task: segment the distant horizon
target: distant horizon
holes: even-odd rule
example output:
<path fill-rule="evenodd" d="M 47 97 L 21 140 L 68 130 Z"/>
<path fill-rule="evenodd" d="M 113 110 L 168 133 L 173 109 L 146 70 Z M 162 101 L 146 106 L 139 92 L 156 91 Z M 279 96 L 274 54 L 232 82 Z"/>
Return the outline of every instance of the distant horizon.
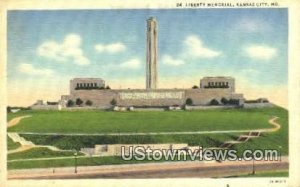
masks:
<path fill-rule="evenodd" d="M 101 78 L 113 89 L 125 88 L 138 89 L 145 88 L 146 50 L 146 20 L 150 17 L 155 17 L 158 23 L 158 88 L 190 88 L 194 85 L 199 86 L 200 79 L 207 76 L 230 76 L 236 79 L 236 92 L 244 94 L 245 99 L 267 98 L 272 102 L 280 106 L 287 107 L 287 65 L 288 26 L 287 9 L 280 8 L 276 9 L 206 9 L 202 10 L 192 9 L 181 9 L 99 10 L 78 10 L 8 11 L 8 63 L 7 67 L 8 79 L 8 105 L 15 106 L 29 106 L 39 99 L 53 101 L 59 100 L 61 96 L 69 93 L 69 82 L 72 78 L 81 77 Z"/>

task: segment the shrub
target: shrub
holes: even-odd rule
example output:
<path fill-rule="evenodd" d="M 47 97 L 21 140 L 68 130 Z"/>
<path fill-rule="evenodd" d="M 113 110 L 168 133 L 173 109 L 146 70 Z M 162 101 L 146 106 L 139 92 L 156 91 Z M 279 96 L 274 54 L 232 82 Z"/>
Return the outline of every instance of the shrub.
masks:
<path fill-rule="evenodd" d="M 193 104 L 193 100 L 191 98 L 187 98 L 186 101 L 186 105 L 192 105 Z"/>
<path fill-rule="evenodd" d="M 92 106 L 93 102 L 92 104 L 92 101 L 88 100 L 84 103 L 88 106 Z"/>
<path fill-rule="evenodd" d="M 216 99 L 212 99 L 210 103 L 210 105 L 219 105 L 219 103 Z"/>
<path fill-rule="evenodd" d="M 245 103 L 258 103 L 258 101 L 256 100 L 246 100 Z"/>
<path fill-rule="evenodd" d="M 74 104 L 75 103 L 71 100 L 68 100 L 67 105 L 67 107 L 72 107 Z"/>
<path fill-rule="evenodd" d="M 194 89 L 198 89 L 199 87 L 195 85 L 191 88 Z"/>
<path fill-rule="evenodd" d="M 107 84 L 106 89 L 111 89 Z"/>
<path fill-rule="evenodd" d="M 110 103 L 111 105 L 115 106 L 117 103 L 115 99 L 112 99 Z"/>
<path fill-rule="evenodd" d="M 228 103 L 234 105 L 239 105 L 239 100 L 237 99 L 230 99 Z"/>
<path fill-rule="evenodd" d="M 229 100 L 223 97 L 221 100 L 221 101 L 224 105 L 228 104 L 229 101 L 227 101 Z"/>
<path fill-rule="evenodd" d="M 80 105 L 84 102 L 79 98 L 77 98 L 76 101 L 76 105 Z"/>
<path fill-rule="evenodd" d="M 51 102 L 47 101 L 47 105 L 58 105 L 58 102 Z"/>

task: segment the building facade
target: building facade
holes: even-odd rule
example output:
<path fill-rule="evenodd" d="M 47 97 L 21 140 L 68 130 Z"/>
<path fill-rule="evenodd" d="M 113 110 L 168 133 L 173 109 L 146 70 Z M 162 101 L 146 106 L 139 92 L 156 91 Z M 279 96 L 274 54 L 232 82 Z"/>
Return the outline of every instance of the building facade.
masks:
<path fill-rule="evenodd" d="M 222 78 L 218 77 L 218 78 L 209 80 L 218 80 L 218 82 L 225 82 L 224 85 L 226 85 L 226 81 L 230 81 L 227 86 L 223 86 L 211 88 L 204 85 L 208 85 L 207 78 L 200 80 L 199 88 L 193 89 L 125 89 L 76 89 L 70 90 L 70 94 L 62 96 L 61 100 L 66 104 L 68 100 L 75 101 L 78 97 L 85 102 L 85 101 L 89 100 L 93 102 L 93 106 L 103 108 L 109 108 L 113 105 L 129 107 L 131 106 L 138 107 L 158 107 L 177 106 L 181 106 L 185 105 L 188 99 L 192 101 L 191 105 L 210 105 L 212 100 L 217 100 L 220 104 L 223 97 L 228 100 L 236 100 L 238 103 L 238 105 L 242 105 L 244 100 L 243 94 L 238 94 L 234 92 L 234 79 L 229 77 Z M 216 85 L 223 85 L 223 83 L 219 83 Z M 65 104 L 64 107 L 68 107 Z M 115 103 L 112 102 L 114 99 Z"/>
<path fill-rule="evenodd" d="M 105 87 L 105 81 L 103 79 L 99 78 L 75 78 L 71 80 L 70 81 L 70 94 L 71 94 L 76 90 L 83 90 L 100 89 L 104 89 Z"/>
<path fill-rule="evenodd" d="M 200 80 L 200 88 L 204 89 L 208 89 L 225 88 L 229 89 L 233 92 L 235 92 L 235 80 L 231 77 L 205 77 Z"/>

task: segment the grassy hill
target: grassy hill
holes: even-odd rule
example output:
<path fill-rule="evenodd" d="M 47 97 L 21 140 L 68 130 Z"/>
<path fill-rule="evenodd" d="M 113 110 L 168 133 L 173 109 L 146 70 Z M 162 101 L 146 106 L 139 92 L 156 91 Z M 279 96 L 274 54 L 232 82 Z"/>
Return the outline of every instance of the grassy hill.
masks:
<path fill-rule="evenodd" d="M 15 142 L 13 142 L 13 140 L 7 136 L 7 148 L 8 150 L 12 150 L 16 149 L 21 145 L 19 143 Z"/>
<path fill-rule="evenodd" d="M 276 149 L 280 151 L 282 155 L 288 155 L 288 111 L 279 107 L 272 108 L 250 109 L 237 109 L 219 110 L 201 111 L 161 112 L 115 112 L 93 111 L 77 111 L 73 112 L 61 111 L 25 111 L 13 115 L 13 117 L 30 114 L 33 117 L 23 119 L 20 124 L 8 129 L 8 131 L 25 132 L 47 132 L 70 133 L 92 133 L 115 132 L 171 132 L 178 131 L 231 130 L 273 128 L 267 121 L 273 116 L 279 116 L 278 122 L 281 126 L 279 131 L 267 133 L 263 133 L 261 137 L 253 139 L 245 143 L 235 145 L 232 148 L 241 152 L 245 149 Z M 68 135 L 32 135 L 21 133 L 22 136 L 36 144 L 43 145 L 53 145 L 63 149 L 79 149 L 83 147 L 92 147 L 96 144 L 139 143 L 187 143 L 190 145 L 208 147 L 217 147 L 225 141 L 233 140 L 242 133 L 201 134 L 187 135 L 182 134 L 172 135 L 119 135 L 115 136 L 103 135 L 70 136 Z M 74 162 L 74 158 L 66 159 L 26 161 L 8 162 L 8 169 L 24 168 L 47 167 L 72 166 Z M 99 158 L 80 158 L 77 165 L 129 164 L 137 162 L 127 162 L 123 161 L 118 157 L 103 157 Z M 15 156 L 19 158 L 30 158 L 32 151 L 25 153 L 9 156 L 10 159 Z M 32 150 L 40 157 L 53 156 L 40 150 Z M 8 119 L 12 119 L 12 115 L 8 114 Z"/>
<path fill-rule="evenodd" d="M 171 132 L 194 131 L 230 130 L 245 130 L 261 128 L 268 128 L 272 127 L 267 123 L 272 113 L 264 113 L 259 109 L 229 109 L 225 110 L 215 110 L 193 111 L 181 111 L 159 112 L 152 111 L 150 112 L 119 112 L 97 111 L 24 111 L 23 114 L 30 114 L 32 117 L 24 119 L 17 125 L 8 129 L 9 132 L 32 132 L 65 133 L 109 133 L 132 132 Z"/>

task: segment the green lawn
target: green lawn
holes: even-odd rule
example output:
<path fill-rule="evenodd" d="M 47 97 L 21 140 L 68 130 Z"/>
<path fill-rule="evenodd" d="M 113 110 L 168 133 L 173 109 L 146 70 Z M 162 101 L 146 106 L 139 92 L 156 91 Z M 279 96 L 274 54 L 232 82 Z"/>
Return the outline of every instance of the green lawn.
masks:
<path fill-rule="evenodd" d="M 74 152 L 70 151 L 53 151 L 47 148 L 42 147 L 40 148 L 34 148 L 21 152 L 8 154 L 8 160 L 20 159 L 37 158 L 41 158 L 58 157 L 73 156 L 74 154 Z M 78 153 L 78 155 L 83 155 L 82 153 Z"/>
<path fill-rule="evenodd" d="M 19 143 L 15 142 L 13 142 L 13 140 L 7 136 L 7 149 L 10 150 L 16 149 L 21 145 Z"/>
<path fill-rule="evenodd" d="M 23 119 L 19 124 L 8 129 L 9 132 L 41 132 L 64 133 L 102 133 L 135 132 L 164 132 L 187 131 L 200 131 L 223 130 L 244 130 L 260 128 L 270 128 L 268 121 L 271 114 L 263 113 L 258 109 L 246 110 L 248 109 L 229 109 L 225 110 L 186 111 L 152 112 L 119 112 L 97 111 L 24 111 L 23 114 L 31 114 L 33 117 Z"/>

